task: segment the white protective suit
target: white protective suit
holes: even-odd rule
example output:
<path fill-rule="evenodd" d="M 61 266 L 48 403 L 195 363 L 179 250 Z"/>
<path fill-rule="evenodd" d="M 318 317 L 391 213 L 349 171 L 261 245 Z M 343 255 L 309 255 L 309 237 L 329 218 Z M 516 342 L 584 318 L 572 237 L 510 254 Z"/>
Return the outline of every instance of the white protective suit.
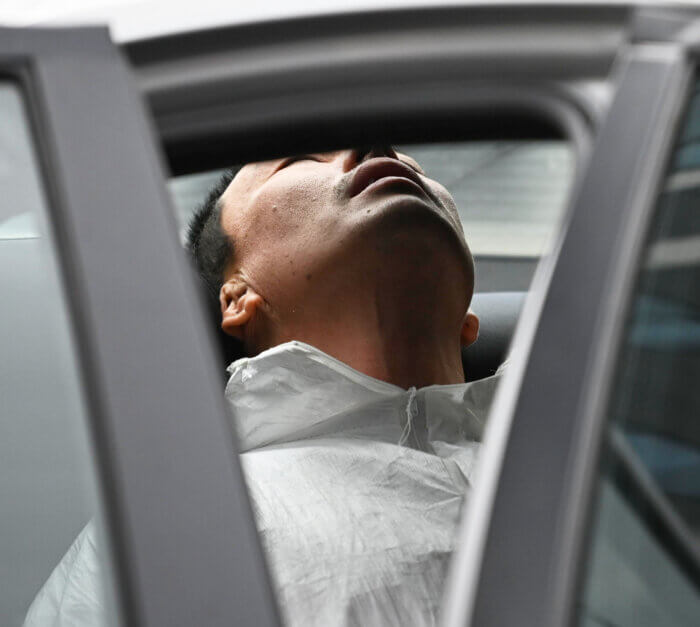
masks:
<path fill-rule="evenodd" d="M 481 435 L 499 375 L 471 383 L 406 389 L 366 376 L 318 350 L 299 342 L 290 342 L 232 364 L 226 394 L 230 403 L 242 452 L 241 459 L 260 533 L 287 626 L 435 625 L 437 621 L 447 563 L 456 541 L 456 525 L 472 480 Z M 90 523 L 51 575 L 30 608 L 24 627 L 94 627 L 108 624 L 100 601 L 98 552 Z"/>

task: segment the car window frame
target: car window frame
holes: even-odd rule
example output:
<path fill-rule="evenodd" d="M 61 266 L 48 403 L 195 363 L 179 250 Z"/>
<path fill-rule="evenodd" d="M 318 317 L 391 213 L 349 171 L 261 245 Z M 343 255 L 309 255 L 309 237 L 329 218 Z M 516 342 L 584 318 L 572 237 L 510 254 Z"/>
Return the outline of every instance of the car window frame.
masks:
<path fill-rule="evenodd" d="M 179 245 L 165 184 L 162 164 L 144 108 L 122 56 L 103 27 L 49 29 L 0 29 L 0 75 L 19 86 L 28 114 L 47 195 L 50 220 L 67 303 L 109 535 L 121 620 L 128 625 L 229 625 L 232 615 L 240 618 L 241 624 L 280 625 L 230 428 L 228 413 L 219 387 L 213 347 L 199 303 L 190 296 L 196 291 L 195 277 Z M 167 315 L 158 315 L 156 293 L 161 294 Z M 192 533 L 205 519 L 207 532 Z"/>
<path fill-rule="evenodd" d="M 602 446 L 602 437 L 615 366 L 646 236 L 685 107 L 692 72 L 687 49 L 672 38 L 633 40 L 633 44 L 620 52 L 616 94 L 591 155 L 590 164 L 573 200 L 569 225 L 558 244 L 558 260 L 550 276 L 547 296 L 542 303 L 527 303 L 516 337 L 512 377 L 497 400 L 494 412 L 511 417 L 488 435 L 483 456 L 492 456 L 475 490 L 475 507 L 463 522 L 462 548 L 451 583 L 446 625 L 501 625 L 516 622 L 524 626 L 551 627 L 571 624 L 583 571 Z M 655 18 L 646 15 L 643 25 L 653 33 Z M 525 347 L 530 341 L 529 352 L 518 352 L 518 343 Z M 458 596 L 458 590 L 471 592 L 474 596 Z M 528 479 L 538 487 L 529 489 Z"/>
<path fill-rule="evenodd" d="M 630 9 L 623 6 L 562 7 L 470 6 L 366 11 L 227 26 L 211 30 L 123 42 L 123 48 L 151 112 L 173 176 L 231 165 L 231 159 L 261 160 L 284 154 L 331 149 L 356 143 L 376 142 L 389 134 L 398 143 L 541 137 L 543 132 L 553 133 L 551 139 L 565 135 L 575 144 L 576 157 L 584 161 L 592 129 L 605 112 L 605 96 L 592 84 L 607 76 L 616 50 L 623 42 Z M 432 115 L 431 124 L 418 124 L 402 137 L 401 126 L 390 122 L 397 114 L 415 122 L 424 114 Z M 481 124 L 455 131 L 453 124 L 440 124 L 441 117 L 452 123 L 462 117 L 482 115 Z M 525 40 L 521 48 L 512 47 L 514 34 L 536 28 L 538 37 Z M 488 124 L 496 112 L 506 124 Z M 309 139 L 315 131 L 322 139 Z"/>

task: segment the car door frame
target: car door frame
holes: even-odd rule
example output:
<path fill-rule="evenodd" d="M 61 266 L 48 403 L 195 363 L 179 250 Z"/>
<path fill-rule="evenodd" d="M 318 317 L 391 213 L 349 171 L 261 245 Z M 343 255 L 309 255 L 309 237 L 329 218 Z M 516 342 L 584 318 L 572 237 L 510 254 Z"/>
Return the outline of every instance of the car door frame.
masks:
<path fill-rule="evenodd" d="M 18 85 L 28 112 L 48 200 L 52 236 L 60 265 L 95 456 L 110 545 L 108 550 L 114 569 L 119 620 L 128 625 L 230 625 L 231 616 L 250 626 L 280 624 L 234 445 L 216 370 L 213 344 L 194 294 L 194 276 L 177 241 L 171 205 L 163 183 L 163 168 L 143 106 L 122 56 L 104 28 L 50 29 L 1 29 L 0 34 L 0 75 Z"/>
<path fill-rule="evenodd" d="M 445 625 L 507 625 L 550 627 L 572 624 L 577 618 L 576 604 L 586 565 L 586 551 L 593 514 L 609 397 L 644 244 L 685 108 L 693 67 L 690 50 L 675 36 L 683 22 L 661 12 L 653 16 L 641 14 L 631 31 L 632 45 L 620 53 L 616 95 L 592 153 L 590 164 L 573 201 L 570 224 L 560 240 L 556 266 L 548 277 L 547 297 L 542 303 L 528 302 L 517 335 L 511 377 L 498 399 L 493 414 L 510 417 L 497 423 L 487 436 L 482 482 L 476 486 L 472 509 L 463 522 L 461 550 L 453 569 Z"/>

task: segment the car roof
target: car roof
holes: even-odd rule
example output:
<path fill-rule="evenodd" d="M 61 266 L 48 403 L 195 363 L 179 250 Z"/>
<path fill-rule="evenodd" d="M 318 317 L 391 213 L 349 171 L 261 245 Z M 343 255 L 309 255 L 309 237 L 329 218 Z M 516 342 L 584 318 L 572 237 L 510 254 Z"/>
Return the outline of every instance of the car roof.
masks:
<path fill-rule="evenodd" d="M 33 25 L 50 26 L 104 24 L 109 26 L 114 42 L 127 43 L 184 33 L 235 25 L 302 17 L 411 8 L 463 7 L 468 6 L 480 7 L 493 5 L 506 6 L 527 5 L 540 6 L 616 6 L 620 7 L 641 6 L 690 6 L 689 2 L 681 3 L 670 0 L 636 0 L 625 2 L 612 2 L 604 0 L 540 0 L 536 3 L 520 0 L 387 0 L 335 0 L 330 3 L 326 0 L 306 0 L 295 2 L 284 0 L 271 0 L 246 3 L 237 3 L 218 0 L 199 0 L 195 3 L 173 2 L 168 0 L 77 0 L 68 7 L 59 0 L 45 0 L 35 8 L 24 11 L 16 9 L 15 13 L 5 11 L 5 16 L 0 11 L 0 22 L 26 26 Z"/>

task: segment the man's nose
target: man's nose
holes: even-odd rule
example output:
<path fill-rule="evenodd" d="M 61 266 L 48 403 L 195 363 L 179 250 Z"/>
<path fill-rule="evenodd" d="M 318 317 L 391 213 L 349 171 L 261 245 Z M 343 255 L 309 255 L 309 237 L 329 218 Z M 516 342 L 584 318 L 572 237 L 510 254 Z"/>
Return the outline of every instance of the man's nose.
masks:
<path fill-rule="evenodd" d="M 361 147 L 350 150 L 346 156 L 344 164 L 344 171 L 348 171 L 363 162 L 373 158 L 382 157 L 386 157 L 394 159 L 398 159 L 397 153 L 391 145 L 376 145 L 369 147 Z"/>

